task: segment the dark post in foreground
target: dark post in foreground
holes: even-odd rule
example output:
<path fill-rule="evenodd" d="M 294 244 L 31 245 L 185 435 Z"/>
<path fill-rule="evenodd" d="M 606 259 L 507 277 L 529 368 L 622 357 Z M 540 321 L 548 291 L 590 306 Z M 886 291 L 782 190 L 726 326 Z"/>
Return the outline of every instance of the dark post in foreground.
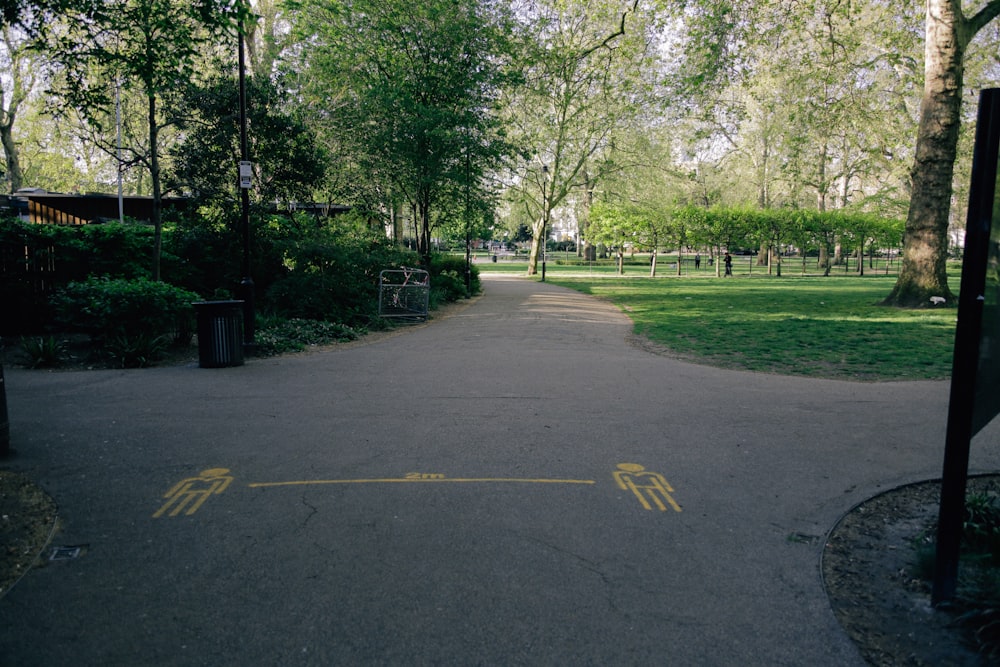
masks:
<path fill-rule="evenodd" d="M 8 456 L 10 452 L 10 447 L 9 422 L 6 399 L 5 383 L 3 369 L 2 361 L 0 361 L 0 458 Z"/>
<path fill-rule="evenodd" d="M 1000 141 L 1000 89 L 989 89 L 981 93 L 968 208 L 967 225 L 956 331 L 940 504 L 932 596 L 932 605 L 947 605 L 955 597 L 963 528 L 970 445 L 972 437 L 1000 412 L 1000 359 L 996 355 L 1000 339 L 1000 250 L 1000 224 L 1000 220 L 994 220 L 998 171 L 998 145 Z"/>

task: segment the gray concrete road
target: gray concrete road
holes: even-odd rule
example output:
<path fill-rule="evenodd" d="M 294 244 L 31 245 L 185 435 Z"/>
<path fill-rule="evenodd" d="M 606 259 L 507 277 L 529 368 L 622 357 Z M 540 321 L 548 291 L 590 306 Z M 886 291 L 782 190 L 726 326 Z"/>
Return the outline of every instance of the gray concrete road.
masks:
<path fill-rule="evenodd" d="M 847 665 L 863 663 L 832 615 L 820 578 L 824 536 L 853 504 L 900 483 L 939 476 L 947 407 L 947 382 L 859 384 L 723 371 L 656 356 L 629 344 L 630 322 L 606 303 L 553 286 L 514 278 L 487 277 L 484 296 L 454 315 L 375 342 L 218 369 L 187 367 L 62 373 L 6 371 L 14 458 L 5 465 L 33 477 L 58 502 L 60 518 L 52 546 L 80 547 L 80 555 L 34 570 L 0 601 L 0 663 L 7 665 L 660 664 L 697 665 Z M 1000 469 L 996 429 L 986 431 L 974 444 L 973 469 Z"/>

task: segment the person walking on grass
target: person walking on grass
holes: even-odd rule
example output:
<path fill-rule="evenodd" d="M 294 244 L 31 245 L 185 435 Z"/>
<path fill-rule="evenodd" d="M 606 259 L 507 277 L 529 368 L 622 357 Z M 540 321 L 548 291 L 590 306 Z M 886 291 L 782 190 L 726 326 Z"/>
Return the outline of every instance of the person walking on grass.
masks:
<path fill-rule="evenodd" d="M 731 254 L 727 252 L 724 257 L 724 263 L 725 269 L 724 276 L 732 276 L 732 259 Z"/>

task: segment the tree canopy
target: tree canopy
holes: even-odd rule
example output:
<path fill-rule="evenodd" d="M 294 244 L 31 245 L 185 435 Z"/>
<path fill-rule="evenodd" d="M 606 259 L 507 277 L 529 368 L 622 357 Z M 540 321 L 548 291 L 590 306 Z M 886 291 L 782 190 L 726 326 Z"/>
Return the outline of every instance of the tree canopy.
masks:
<path fill-rule="evenodd" d="M 257 199 L 299 197 L 350 205 L 416 243 L 426 259 L 434 235 L 461 235 L 495 220 L 532 229 L 531 271 L 555 222 L 572 221 L 579 230 L 580 253 L 598 239 L 599 229 L 588 230 L 594 206 L 648 211 L 651 223 L 669 208 L 694 206 L 830 212 L 906 220 L 903 269 L 888 304 L 919 305 L 931 294 L 949 295 L 944 262 L 963 215 L 971 109 L 961 101 L 1000 75 L 999 0 L 929 0 L 924 15 L 909 3 L 823 0 L 730 2 L 721 0 L 514 0 L 432 0 L 416 3 L 399 0 L 258 0 L 248 3 L 231 0 L 4 0 L 0 15 L 11 36 L 43 40 L 29 71 L 45 78 L 56 107 L 79 118 L 44 137 L 22 120 L 41 117 L 41 85 L 28 92 L 14 78 L 18 39 L 5 39 L 0 124 L 10 186 L 15 183 L 18 160 L 41 165 L 40 151 L 74 154 L 79 184 L 108 180 L 79 158 L 81 146 L 114 149 L 115 80 L 121 82 L 125 162 L 142 168 L 149 191 L 158 199 L 166 183 L 202 194 L 225 192 L 225 179 L 210 178 L 232 148 L 231 134 L 210 127 L 209 116 L 227 117 L 236 23 L 243 22 L 251 61 L 251 131 L 256 133 Z M 758 233 L 761 245 L 805 238 L 800 227 Z M 698 238 L 669 225 L 658 232 L 658 243 L 672 245 Z M 836 236 L 819 245 L 821 253 L 835 254 L 850 238 Z"/>
<path fill-rule="evenodd" d="M 233 33 L 246 11 L 242 3 L 234 4 L 228 0 L 112 0 L 89 6 L 63 8 L 58 20 L 46 26 L 42 38 L 49 57 L 58 70 L 53 82 L 59 107 L 78 111 L 89 126 L 98 131 L 99 145 L 111 145 L 110 119 L 115 119 L 116 87 L 134 91 L 145 100 L 145 145 L 130 147 L 131 156 L 148 170 L 152 187 L 154 226 L 156 230 L 152 274 L 154 280 L 160 279 L 161 225 L 161 130 L 173 122 L 173 115 L 161 107 L 166 100 L 177 105 L 177 95 L 197 73 L 197 68 L 222 34 Z"/>
<path fill-rule="evenodd" d="M 350 0 L 339 2 L 296 1 L 294 19 L 299 40 L 310 45 L 302 54 L 300 77 L 318 123 L 353 161 L 359 178 L 371 178 L 384 184 L 383 205 L 395 209 L 398 201 L 405 202 L 417 226 L 419 251 L 427 257 L 436 210 L 446 208 L 448 201 L 458 195 L 454 184 L 481 183 L 488 172 L 497 169 L 510 150 L 501 133 L 496 107 L 501 87 L 508 81 L 510 50 L 507 33 L 509 25 L 503 6 L 466 0 L 432 0 L 416 3 L 399 0 Z"/>

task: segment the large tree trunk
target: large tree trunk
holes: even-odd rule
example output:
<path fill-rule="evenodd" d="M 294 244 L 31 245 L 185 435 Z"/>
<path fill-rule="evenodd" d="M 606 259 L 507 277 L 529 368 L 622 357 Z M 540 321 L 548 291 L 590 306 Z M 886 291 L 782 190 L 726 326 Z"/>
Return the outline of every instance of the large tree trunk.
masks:
<path fill-rule="evenodd" d="M 23 186 L 23 173 L 20 163 L 18 149 L 12 133 L 13 117 L 11 117 L 10 122 L 0 125 L 0 140 L 4 149 L 7 173 L 10 185 L 10 192 L 14 193 Z"/>
<path fill-rule="evenodd" d="M 18 146 L 13 134 L 16 121 L 21 103 L 26 99 L 34 84 L 34 76 L 28 72 L 34 71 L 27 56 L 26 44 L 18 43 L 10 26 L 4 26 L 2 30 L 2 38 L 8 57 L 7 85 L 9 90 L 0 93 L 0 119 L 0 143 L 4 149 L 7 174 L 11 195 L 23 186 L 23 173 L 19 157 Z"/>
<path fill-rule="evenodd" d="M 531 276 L 536 275 L 538 271 L 538 263 L 540 256 L 544 251 L 544 237 L 546 226 L 544 218 L 533 223 L 533 232 L 531 244 L 529 252 L 527 276 Z"/>
<path fill-rule="evenodd" d="M 969 37 L 961 11 L 961 3 L 956 0 L 927 0 L 925 56 L 925 79 L 914 164 L 911 172 L 912 190 L 904 238 L 903 259 L 897 283 L 883 304 L 910 307 L 927 305 L 931 296 L 940 296 L 951 299 L 946 273 L 947 239 L 954 170 L 959 132 L 964 69 L 963 60 Z"/>
<path fill-rule="evenodd" d="M 429 192 L 425 192 L 419 205 L 419 213 L 421 224 L 420 237 L 419 242 L 421 258 L 425 269 L 429 270 L 430 266 L 432 250 L 431 245 L 430 222 L 431 213 L 429 200 L 430 196 Z"/>

